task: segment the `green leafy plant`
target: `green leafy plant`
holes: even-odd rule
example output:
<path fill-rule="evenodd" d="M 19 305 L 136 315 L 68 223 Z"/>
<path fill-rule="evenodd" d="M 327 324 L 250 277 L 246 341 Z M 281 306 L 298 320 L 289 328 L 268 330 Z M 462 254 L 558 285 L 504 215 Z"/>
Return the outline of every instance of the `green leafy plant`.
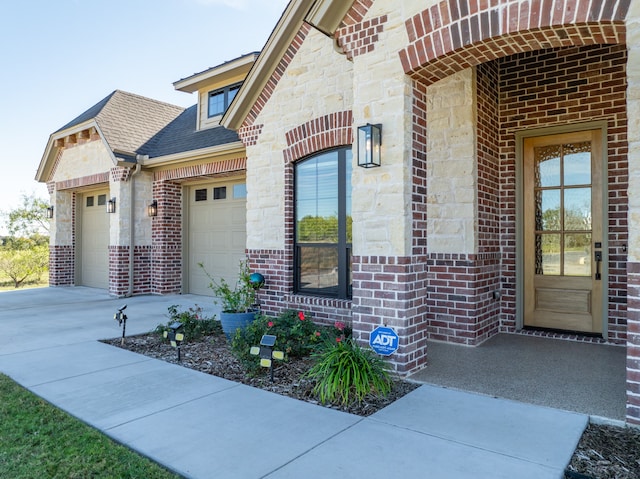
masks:
<path fill-rule="evenodd" d="M 239 276 L 236 284 L 233 288 L 223 277 L 219 280 L 214 279 L 201 262 L 198 264 L 210 281 L 208 286 L 216 297 L 215 304 L 221 304 L 222 311 L 230 313 L 237 312 L 246 312 L 255 309 L 257 291 L 254 287 L 250 279 L 251 274 L 247 260 L 242 260 L 239 264 Z"/>
<path fill-rule="evenodd" d="M 169 321 L 165 324 L 161 324 L 156 327 L 155 332 L 163 337 L 164 332 L 170 330 L 169 326 L 177 321 L 183 324 L 183 332 L 185 336 L 184 342 L 196 340 L 204 336 L 223 333 L 219 322 L 213 318 L 208 318 L 203 315 L 203 311 L 201 307 L 196 305 L 185 310 L 179 310 L 177 305 L 170 305 L 168 311 Z"/>
<path fill-rule="evenodd" d="M 314 355 L 316 362 L 307 373 L 307 377 L 316 381 L 313 391 L 323 404 L 332 403 L 347 405 L 355 401 L 360 402 L 369 394 L 386 396 L 391 390 L 392 382 L 385 363 L 370 349 L 360 348 L 352 338 L 343 339 L 339 337 L 332 343 L 327 343 L 323 349 Z"/>
<path fill-rule="evenodd" d="M 262 336 L 266 334 L 273 335 L 277 337 L 274 349 L 283 351 L 286 357 L 301 357 L 308 356 L 329 338 L 343 333 L 344 325 L 337 323 L 342 329 L 322 327 L 315 324 L 308 313 L 294 310 L 287 310 L 276 316 L 258 315 L 254 321 L 242 330 L 238 331 L 232 341 L 232 350 L 234 354 L 251 373 L 259 370 L 259 358 L 250 354 L 250 347 L 259 345 Z"/>

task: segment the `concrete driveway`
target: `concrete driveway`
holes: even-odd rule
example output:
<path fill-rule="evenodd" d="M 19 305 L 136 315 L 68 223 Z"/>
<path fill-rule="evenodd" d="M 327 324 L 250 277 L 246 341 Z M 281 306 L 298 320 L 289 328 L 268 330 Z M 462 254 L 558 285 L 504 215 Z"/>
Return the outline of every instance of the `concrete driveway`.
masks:
<path fill-rule="evenodd" d="M 584 415 L 427 385 L 423 386 L 370 417 L 364 418 L 284 397 L 105 345 L 96 340 L 121 335 L 112 313 L 127 302 L 128 334 L 147 332 L 166 319 L 167 306 L 177 304 L 188 308 L 196 303 L 216 312 L 209 298 L 197 296 L 143 296 L 117 300 L 100 290 L 75 287 L 17 291 L 0 293 L 0 328 L 4 338 L 0 347 L 0 371 L 47 400 L 114 438 L 188 478 L 387 478 L 560 479 L 589 418 Z"/>

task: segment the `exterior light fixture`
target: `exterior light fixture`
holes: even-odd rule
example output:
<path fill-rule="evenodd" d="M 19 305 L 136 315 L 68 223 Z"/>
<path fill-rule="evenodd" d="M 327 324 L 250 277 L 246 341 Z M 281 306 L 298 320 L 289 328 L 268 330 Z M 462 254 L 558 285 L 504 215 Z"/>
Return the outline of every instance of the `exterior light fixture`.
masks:
<path fill-rule="evenodd" d="M 115 213 L 116 211 L 116 198 L 114 197 L 110 199 L 109 199 L 107 203 L 107 213 Z"/>
<path fill-rule="evenodd" d="M 381 124 L 374 125 L 370 124 L 366 124 L 366 125 L 358 127 L 358 166 L 365 168 L 379 167 L 381 164 Z"/>
<path fill-rule="evenodd" d="M 52 205 L 46 208 L 46 211 L 47 209 L 46 215 L 48 219 L 53 219 L 54 215 L 54 206 Z"/>
<path fill-rule="evenodd" d="M 169 329 L 164 331 L 163 336 L 168 339 L 169 339 L 171 346 L 177 349 L 177 358 L 179 362 L 181 360 L 180 345 L 184 338 L 183 327 L 183 323 L 176 321 L 168 326 Z"/>
<path fill-rule="evenodd" d="M 158 205 L 157 200 L 153 200 L 152 203 L 149 204 L 147 208 L 147 213 L 149 217 L 156 217 L 158 213 Z"/>
<path fill-rule="evenodd" d="M 284 358 L 284 351 L 274 351 L 274 348 L 277 337 L 274 335 L 263 335 L 260 342 L 260 346 L 254 346 L 250 348 L 250 354 L 253 355 L 259 356 L 260 360 L 260 364 L 262 367 L 266 367 L 270 369 L 270 376 L 271 382 L 274 382 L 273 363 L 272 359 L 283 360 Z"/>
<path fill-rule="evenodd" d="M 114 314 L 114 318 L 122 328 L 122 332 L 121 345 L 124 345 L 125 340 L 126 324 L 127 316 L 123 311 L 127 308 L 126 304 L 117 310 L 118 311 Z"/>

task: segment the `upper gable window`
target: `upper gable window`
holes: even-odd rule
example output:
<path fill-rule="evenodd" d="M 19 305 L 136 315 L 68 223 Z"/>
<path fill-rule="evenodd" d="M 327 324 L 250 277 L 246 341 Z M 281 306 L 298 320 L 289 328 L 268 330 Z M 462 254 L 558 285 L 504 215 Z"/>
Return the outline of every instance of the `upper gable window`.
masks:
<path fill-rule="evenodd" d="M 220 89 L 209 92 L 208 97 L 208 117 L 212 117 L 222 115 L 226 110 L 236 95 L 242 84 L 236 84 Z"/>

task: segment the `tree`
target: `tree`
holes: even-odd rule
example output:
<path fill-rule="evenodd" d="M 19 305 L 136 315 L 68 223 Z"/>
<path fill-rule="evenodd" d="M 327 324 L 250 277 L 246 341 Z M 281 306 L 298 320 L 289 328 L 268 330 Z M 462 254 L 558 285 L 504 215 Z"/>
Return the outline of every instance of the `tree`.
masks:
<path fill-rule="evenodd" d="M 39 280 L 42 275 L 48 268 L 48 246 L 44 245 L 39 245 L 26 249 L 13 249 L 3 248 L 0 252 L 0 272 L 4 273 L 13 282 L 14 288 L 19 288 L 29 277 L 34 277 Z"/>
<path fill-rule="evenodd" d="M 46 201 L 32 193 L 29 195 L 23 194 L 21 198 L 21 205 L 5 214 L 6 218 L 6 226 L 10 235 L 14 237 L 31 237 L 36 234 L 48 234 L 49 230 L 49 222 L 46 215 L 48 204 Z"/>
<path fill-rule="evenodd" d="M 0 248 L 0 276 L 10 279 L 16 289 L 30 279 L 35 279 L 39 281 L 42 275 L 48 268 L 49 252 L 48 245 L 49 241 L 48 234 L 49 227 L 46 213 L 47 203 L 43 200 L 33 194 L 22 196 L 21 206 L 4 214 L 6 221 L 6 228 L 11 235 L 3 238 Z"/>

